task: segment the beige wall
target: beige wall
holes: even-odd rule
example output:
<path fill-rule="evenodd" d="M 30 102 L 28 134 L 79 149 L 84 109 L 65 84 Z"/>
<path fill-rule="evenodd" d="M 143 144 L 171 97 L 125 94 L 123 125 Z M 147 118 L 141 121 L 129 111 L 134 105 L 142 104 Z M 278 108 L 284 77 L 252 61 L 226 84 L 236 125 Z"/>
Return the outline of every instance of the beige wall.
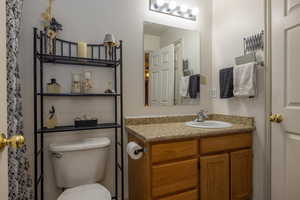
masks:
<path fill-rule="evenodd" d="M 125 116 L 132 116 L 168 114 L 186 114 L 195 113 L 202 108 L 210 111 L 210 102 L 208 96 L 208 91 L 209 85 L 202 86 L 201 101 L 201 105 L 168 107 L 156 107 L 144 108 L 143 85 L 143 22 L 146 21 L 193 30 L 200 30 L 202 49 L 210 49 L 210 16 L 211 0 L 205 0 L 201 1 L 195 0 L 178 0 L 178 3 L 184 3 L 189 6 L 200 8 L 200 12 L 199 21 L 195 22 L 148 11 L 148 0 L 111 0 L 107 1 L 89 0 L 66 0 L 62 1 L 54 1 L 54 14 L 58 21 L 63 24 L 64 30 L 61 36 L 66 39 L 76 41 L 80 40 L 93 43 L 101 42 L 106 32 L 110 32 L 115 34 L 116 38 L 124 40 L 124 108 Z M 40 25 L 40 14 L 46 8 L 48 1 L 44 0 L 26 0 L 24 4 L 23 22 L 22 26 L 21 35 L 20 65 L 22 76 L 22 91 L 24 100 L 25 130 L 29 145 L 30 143 L 28 154 L 31 160 L 33 159 L 33 109 L 32 50 L 32 27 Z M 77 99 L 49 98 L 46 102 L 45 108 L 47 111 L 50 105 L 56 105 L 59 120 L 61 124 L 71 123 L 76 113 L 90 113 L 95 116 L 99 117 L 100 121 L 109 121 L 112 117 L 113 106 L 109 99 Z M 59 195 L 61 191 L 57 189 L 54 182 L 53 171 L 48 154 L 47 149 L 49 143 L 75 140 L 82 137 L 93 136 L 106 136 L 113 135 L 111 131 L 102 131 L 88 131 L 80 133 L 50 134 L 46 135 L 45 168 L 46 173 L 45 188 L 45 192 L 46 200 L 54 200 Z M 71 78 L 71 71 L 83 71 L 78 66 L 73 68 L 57 65 L 44 68 L 49 70 L 45 79 L 47 80 L 52 77 L 56 77 L 61 84 L 64 85 L 64 89 L 68 90 Z M 95 71 L 99 85 L 98 90 L 105 88 L 108 80 L 112 78 L 113 74 L 107 69 L 97 69 L 87 68 Z M 210 53 L 206 50 L 201 52 L 201 73 L 210 78 Z M 110 189 L 112 184 L 113 156 L 113 149 L 112 151 L 104 184 Z"/>
<path fill-rule="evenodd" d="M 234 58 L 243 54 L 243 37 L 259 32 L 264 28 L 264 1 L 260 0 L 213 0 L 213 54 L 212 77 L 212 88 L 217 90 L 218 97 L 212 100 L 212 111 L 216 113 L 220 113 L 255 117 L 257 130 L 254 133 L 254 195 L 253 199 L 258 200 L 264 200 L 264 194 L 265 190 L 264 183 L 265 172 L 264 174 L 265 152 L 265 117 L 264 119 L 265 104 L 264 69 L 260 68 L 258 71 L 258 87 L 259 93 L 257 97 L 252 99 L 244 98 L 245 99 L 234 98 L 226 100 L 227 99 L 219 99 L 219 70 L 222 68 L 232 66 L 234 63 Z"/>
<path fill-rule="evenodd" d="M 151 51 L 149 52 L 155 51 L 160 49 L 160 38 L 161 37 L 152 35 L 144 34 L 144 50 L 147 52 Z"/>
<path fill-rule="evenodd" d="M 5 0 L 0 0 L 0 76 L 0 90 L 1 94 L 0 99 L 0 133 L 5 133 L 6 135 L 7 125 L 7 117 L 6 113 L 7 113 L 6 85 L 6 27 L 6 17 L 5 4 Z M 8 181 L 7 176 L 8 172 L 7 166 L 8 168 L 7 161 L 7 148 L 4 149 L 6 150 L 0 150 L 0 199 L 3 200 L 7 200 L 8 198 Z"/>
<path fill-rule="evenodd" d="M 195 22 L 148 11 L 148 0 L 113 0 L 109 1 L 81 0 L 73 0 L 71 1 L 54 1 L 54 13 L 57 18 L 64 26 L 62 37 L 75 41 L 80 40 L 91 42 L 100 42 L 106 32 L 113 32 L 117 38 L 125 41 L 124 58 L 124 111 L 126 116 L 187 114 L 194 113 L 202 108 L 212 112 L 239 115 L 252 116 L 256 118 L 257 130 L 254 134 L 254 200 L 264 200 L 264 165 L 264 71 L 259 69 L 259 94 L 257 98 L 251 99 L 233 99 L 229 100 L 211 99 L 209 93 L 209 89 L 218 89 L 218 72 L 220 68 L 232 65 L 235 57 L 242 53 L 242 38 L 247 35 L 260 30 L 264 27 L 263 0 L 217 0 L 213 1 L 207 0 L 178 0 L 178 4 L 183 2 L 189 6 L 197 6 L 200 10 L 199 20 Z M 146 109 L 143 105 L 143 20 L 146 21 L 200 31 L 201 46 L 200 50 L 201 74 L 208 77 L 208 84 L 201 87 L 201 104 L 191 106 L 151 107 Z M 25 130 L 28 140 L 32 142 L 32 133 L 33 127 L 32 118 L 33 114 L 32 95 L 32 27 L 39 25 L 40 13 L 46 8 L 47 0 L 26 0 L 24 7 L 20 61 L 22 74 L 25 120 Z M 57 99 L 48 101 L 47 105 L 53 104 L 58 108 L 60 123 L 70 123 L 75 113 L 88 111 L 96 115 L 103 121 L 108 120 L 113 116 L 109 115 L 112 111 L 109 100 L 89 100 L 88 105 L 84 99 L 72 100 Z M 110 131 L 91 131 L 81 134 L 75 133 L 47 135 L 46 140 L 46 148 L 49 143 L 74 140 L 81 137 L 101 135 L 111 135 Z M 46 200 L 54 200 L 61 191 L 55 188 L 53 172 L 48 154 L 46 152 Z M 72 70 L 56 66 L 48 71 L 47 79 L 55 76 L 62 83 L 68 86 Z M 98 89 L 102 89 L 111 75 L 109 71 L 104 70 L 98 75 L 103 82 Z M 112 158 L 109 165 L 105 185 L 110 188 L 113 164 Z M 32 160 L 32 143 L 29 152 Z M 74 71 L 81 71 L 78 67 Z M 211 30 L 213 24 L 213 35 Z"/>

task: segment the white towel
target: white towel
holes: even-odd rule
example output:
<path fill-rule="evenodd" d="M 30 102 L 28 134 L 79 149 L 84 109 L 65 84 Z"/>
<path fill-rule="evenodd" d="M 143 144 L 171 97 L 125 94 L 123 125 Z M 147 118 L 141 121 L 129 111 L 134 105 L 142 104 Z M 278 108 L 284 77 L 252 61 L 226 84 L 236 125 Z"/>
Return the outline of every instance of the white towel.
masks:
<path fill-rule="evenodd" d="M 241 65 L 235 66 L 233 70 L 233 79 L 234 91 L 233 89 L 234 96 L 239 97 L 252 97 L 256 96 L 257 91 L 256 76 L 256 65 L 253 61 L 253 63 L 249 63 Z"/>
<path fill-rule="evenodd" d="M 188 89 L 189 87 L 189 78 L 191 77 L 187 76 L 183 76 L 182 78 L 181 76 L 180 85 L 180 96 L 185 97 L 189 97 Z"/>

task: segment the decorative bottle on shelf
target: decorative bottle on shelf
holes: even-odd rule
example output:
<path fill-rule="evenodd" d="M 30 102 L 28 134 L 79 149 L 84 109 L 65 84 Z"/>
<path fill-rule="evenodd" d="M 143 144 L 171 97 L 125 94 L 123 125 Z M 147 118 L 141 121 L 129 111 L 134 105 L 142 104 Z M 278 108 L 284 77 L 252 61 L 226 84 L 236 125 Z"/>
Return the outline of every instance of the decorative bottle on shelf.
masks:
<path fill-rule="evenodd" d="M 85 71 L 83 75 L 82 88 L 84 93 L 92 92 L 91 91 L 92 87 L 93 89 L 92 80 L 92 73 L 88 71 L 86 71 L 86 73 Z"/>
<path fill-rule="evenodd" d="M 55 78 L 52 78 L 50 83 L 47 84 L 47 92 L 50 93 L 60 93 L 60 91 L 61 87 L 59 83 L 58 84 Z"/>
<path fill-rule="evenodd" d="M 81 85 L 80 74 L 74 73 L 72 75 L 72 87 L 71 92 L 74 93 L 80 93 L 81 91 Z"/>
<path fill-rule="evenodd" d="M 113 88 L 112 90 L 113 85 L 112 87 L 112 83 L 113 82 L 109 81 L 107 83 L 108 86 L 104 93 L 108 94 L 112 94 L 116 92 L 116 90 L 115 92 Z"/>
<path fill-rule="evenodd" d="M 57 125 L 57 119 L 54 106 L 52 106 L 47 117 L 45 125 L 47 129 L 48 127 L 48 129 L 55 128 Z"/>

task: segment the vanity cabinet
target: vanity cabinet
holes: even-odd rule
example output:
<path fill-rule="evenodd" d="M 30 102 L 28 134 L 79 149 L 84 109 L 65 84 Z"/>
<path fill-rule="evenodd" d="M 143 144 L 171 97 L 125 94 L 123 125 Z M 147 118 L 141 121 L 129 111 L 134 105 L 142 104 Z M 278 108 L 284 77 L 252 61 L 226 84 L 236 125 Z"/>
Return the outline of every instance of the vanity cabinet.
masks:
<path fill-rule="evenodd" d="M 170 140 L 159 142 L 146 142 L 133 135 L 129 134 L 129 141 L 134 141 L 146 149 L 146 151 L 141 159 L 133 161 L 130 157 L 128 162 L 129 170 L 129 200 L 226 200 L 250 200 L 252 191 L 252 137 L 250 133 L 243 133 L 241 134 L 228 134 L 221 136 L 203 137 L 199 138 Z"/>

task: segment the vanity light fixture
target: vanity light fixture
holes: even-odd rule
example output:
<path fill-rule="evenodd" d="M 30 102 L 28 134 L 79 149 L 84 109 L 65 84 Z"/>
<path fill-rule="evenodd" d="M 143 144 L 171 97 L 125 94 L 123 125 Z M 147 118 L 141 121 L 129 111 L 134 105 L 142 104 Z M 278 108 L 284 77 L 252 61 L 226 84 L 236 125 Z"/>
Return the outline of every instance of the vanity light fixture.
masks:
<path fill-rule="evenodd" d="M 173 0 L 149 0 L 149 10 L 165 14 L 168 14 L 174 16 L 180 17 L 182 18 L 191 20 L 196 21 L 197 16 L 199 13 L 199 9 L 197 8 L 189 8 L 185 5 L 177 5 L 177 3 Z"/>
<path fill-rule="evenodd" d="M 184 5 L 180 6 L 180 12 L 182 13 L 186 13 L 188 11 L 188 7 Z"/>
<path fill-rule="evenodd" d="M 199 14 L 199 8 L 192 8 L 191 13 L 191 14 L 196 16 L 197 15 Z"/>
<path fill-rule="evenodd" d="M 171 10 L 175 10 L 177 7 L 177 5 L 175 1 L 170 1 L 168 4 L 168 8 Z"/>
<path fill-rule="evenodd" d="M 163 0 L 153 0 L 153 3 L 152 3 L 154 7 L 154 8 L 159 9 L 163 7 L 165 3 L 165 1 Z"/>

